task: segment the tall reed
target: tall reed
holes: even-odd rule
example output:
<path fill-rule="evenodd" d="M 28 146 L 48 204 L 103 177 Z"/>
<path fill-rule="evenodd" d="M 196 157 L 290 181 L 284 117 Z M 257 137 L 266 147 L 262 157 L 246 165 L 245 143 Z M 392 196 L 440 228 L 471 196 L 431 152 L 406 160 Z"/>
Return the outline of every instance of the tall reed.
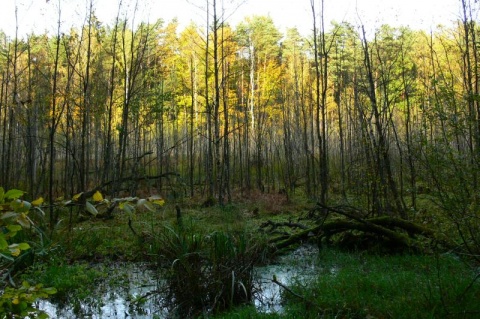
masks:
<path fill-rule="evenodd" d="M 199 233 L 192 227 L 183 227 L 165 227 L 162 231 L 155 235 L 155 245 L 160 264 L 167 268 L 166 277 L 168 289 L 166 300 L 168 300 L 173 313 L 182 318 L 219 312 L 241 304 L 252 302 L 253 278 L 253 267 L 264 255 L 267 246 L 256 238 L 252 238 L 246 231 L 238 232 L 215 231 L 210 233 Z"/>

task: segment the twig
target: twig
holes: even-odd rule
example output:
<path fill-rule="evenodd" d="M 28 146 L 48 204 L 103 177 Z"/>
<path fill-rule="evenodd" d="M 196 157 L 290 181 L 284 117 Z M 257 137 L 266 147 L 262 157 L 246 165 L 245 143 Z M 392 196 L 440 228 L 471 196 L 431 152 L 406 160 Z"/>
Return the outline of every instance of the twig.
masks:
<path fill-rule="evenodd" d="M 295 292 L 288 287 L 282 283 L 280 282 L 274 277 L 272 280 L 272 282 L 276 284 L 283 289 L 292 295 L 300 299 L 308 305 L 313 306 L 319 309 L 321 308 L 320 306 L 313 302 L 309 300 L 308 300 L 303 296 Z"/>

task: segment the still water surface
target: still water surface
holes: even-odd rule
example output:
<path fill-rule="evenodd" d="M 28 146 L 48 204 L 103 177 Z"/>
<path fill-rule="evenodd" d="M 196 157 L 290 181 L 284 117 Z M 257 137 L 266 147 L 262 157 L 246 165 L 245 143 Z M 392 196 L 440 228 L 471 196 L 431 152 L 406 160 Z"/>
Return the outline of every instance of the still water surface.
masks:
<path fill-rule="evenodd" d="M 105 319 L 109 318 L 122 319 L 133 318 L 144 319 L 169 318 L 168 308 L 160 306 L 166 303 L 161 299 L 162 293 L 157 293 L 165 289 L 165 284 L 158 274 L 144 264 L 132 263 L 118 264 L 110 270 L 109 281 L 99 285 L 88 299 L 80 302 L 70 302 L 63 304 L 47 301 L 41 301 L 38 306 L 49 314 L 51 318 L 78 318 Z M 267 266 L 255 268 L 255 286 L 254 303 L 258 311 L 272 313 L 272 312 L 281 313 L 283 308 L 281 294 L 283 289 L 271 281 L 274 275 L 281 284 L 288 285 L 296 281 L 305 282 L 314 276 L 319 264 L 317 259 L 318 251 L 314 246 L 303 246 L 288 254 L 279 258 L 275 263 Z M 137 302 L 142 296 L 147 296 L 143 301 Z"/>

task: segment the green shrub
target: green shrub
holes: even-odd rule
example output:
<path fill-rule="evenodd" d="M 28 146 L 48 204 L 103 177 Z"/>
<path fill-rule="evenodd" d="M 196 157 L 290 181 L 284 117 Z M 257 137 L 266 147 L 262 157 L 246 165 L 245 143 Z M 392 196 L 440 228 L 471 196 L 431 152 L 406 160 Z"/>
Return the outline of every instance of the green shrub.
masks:
<path fill-rule="evenodd" d="M 41 298 L 45 298 L 52 294 L 56 293 L 56 288 L 44 288 L 41 284 L 31 285 L 27 282 L 23 282 L 20 287 L 15 287 L 11 275 L 14 270 L 17 263 L 25 253 L 31 249 L 31 245 L 26 242 L 19 242 L 15 241 L 16 235 L 21 232 L 32 228 L 33 223 L 28 216 L 29 211 L 35 204 L 19 199 L 23 196 L 24 192 L 19 190 L 13 189 L 6 192 L 0 186 L 0 263 L 2 270 L 3 282 L 8 282 L 13 286 L 4 286 L 0 299 L 0 318 L 14 318 L 35 317 L 44 318 L 48 317 L 45 313 L 37 309 L 33 306 L 35 301 Z"/>
<path fill-rule="evenodd" d="M 252 298 L 253 278 L 253 265 L 261 259 L 265 246 L 245 232 L 232 232 L 216 231 L 206 234 L 199 233 L 192 227 L 165 227 L 163 231 L 155 236 L 158 257 L 161 264 L 168 267 L 166 276 L 170 294 L 165 299 L 175 301 L 173 312 L 180 317 L 193 317 L 202 314 L 215 313 L 242 304 L 250 303 Z"/>

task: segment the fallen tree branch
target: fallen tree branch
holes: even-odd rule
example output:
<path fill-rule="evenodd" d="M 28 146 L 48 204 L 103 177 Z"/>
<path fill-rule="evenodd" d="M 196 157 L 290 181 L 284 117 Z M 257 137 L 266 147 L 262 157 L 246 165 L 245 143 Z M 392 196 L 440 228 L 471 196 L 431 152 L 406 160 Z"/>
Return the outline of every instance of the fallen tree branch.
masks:
<path fill-rule="evenodd" d="M 282 283 L 277 280 L 278 279 L 274 277 L 272 280 L 272 282 L 276 284 L 280 287 L 286 291 L 290 294 L 301 300 L 307 304 L 307 305 L 316 307 L 316 308 L 320 309 L 320 306 L 309 300 L 308 300 L 303 296 L 295 292 L 291 289 Z"/>
<path fill-rule="evenodd" d="M 385 216 L 370 218 L 362 218 L 362 212 L 356 209 L 341 207 L 329 207 L 319 204 L 317 205 L 325 211 L 338 214 L 345 218 L 327 221 L 324 217 L 322 223 L 311 228 L 304 229 L 301 231 L 286 238 L 284 237 L 272 239 L 272 244 L 278 249 L 282 249 L 294 244 L 314 238 L 318 241 L 324 238 L 329 238 L 336 234 L 349 231 L 358 231 L 367 234 L 371 234 L 385 238 L 391 243 L 403 247 L 416 250 L 422 250 L 424 244 L 417 238 L 421 236 L 430 240 L 440 243 L 445 247 L 450 249 L 455 246 L 449 242 L 448 239 L 440 239 L 434 231 L 423 226 L 406 220 L 389 216 Z M 272 224 L 266 222 L 265 227 Z M 284 223 L 277 223 L 280 225 Z"/>

